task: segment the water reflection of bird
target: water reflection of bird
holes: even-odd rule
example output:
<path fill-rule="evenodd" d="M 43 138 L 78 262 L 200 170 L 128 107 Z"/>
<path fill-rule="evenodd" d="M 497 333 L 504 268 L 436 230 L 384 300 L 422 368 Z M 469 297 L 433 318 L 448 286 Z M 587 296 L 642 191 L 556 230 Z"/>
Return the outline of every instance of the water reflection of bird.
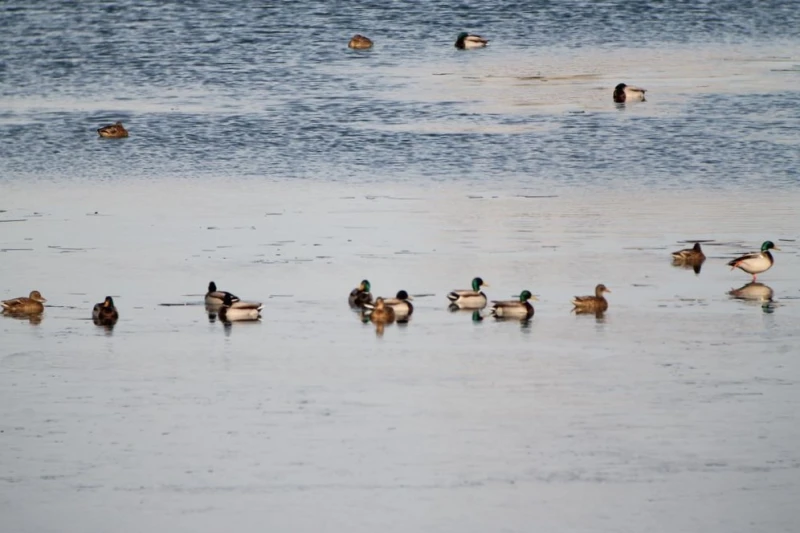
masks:
<path fill-rule="evenodd" d="M 365 279 L 361 281 L 358 287 L 354 288 L 350 293 L 348 300 L 350 306 L 354 308 L 363 308 L 365 304 L 368 304 L 372 302 L 372 296 L 370 292 L 371 288 L 371 283 Z"/>
<path fill-rule="evenodd" d="M 529 300 L 535 301 L 538 299 L 527 290 L 523 290 L 520 294 L 518 300 L 496 301 L 492 301 L 493 305 L 490 311 L 491 315 L 499 319 L 510 318 L 524 320 L 530 319 L 534 314 L 534 309 Z"/>
<path fill-rule="evenodd" d="M 614 88 L 613 97 L 614 102 L 621 103 L 636 101 L 645 101 L 645 95 L 646 89 L 638 88 L 640 87 L 629 86 L 624 83 L 620 83 Z"/>
<path fill-rule="evenodd" d="M 733 268 L 738 268 L 752 275 L 755 282 L 756 276 L 770 269 L 774 265 L 774 260 L 769 250 L 781 250 L 770 241 L 766 241 L 762 244 L 760 252 L 755 252 L 744 255 L 729 261 L 727 264 Z"/>
<path fill-rule="evenodd" d="M 672 253 L 673 265 L 685 268 L 692 268 L 696 274 L 699 274 L 702 266 L 706 258 L 701 248 L 700 243 L 696 242 L 692 248 L 683 249 Z"/>
<path fill-rule="evenodd" d="M 117 309 L 115 307 L 113 300 L 111 296 L 107 296 L 103 302 L 94 305 L 92 315 L 93 322 L 97 325 L 105 326 L 109 327 L 115 325 L 119 317 Z"/>
<path fill-rule="evenodd" d="M 607 311 L 608 303 L 603 294 L 612 292 L 603 284 L 598 284 L 595 289 L 595 296 L 576 296 L 572 301 L 574 307 L 573 311 L 577 313 L 594 313 Z"/>
<path fill-rule="evenodd" d="M 737 289 L 732 289 L 728 294 L 734 298 L 744 300 L 764 302 L 773 300 L 774 292 L 772 288 L 760 282 L 751 282 Z"/>
<path fill-rule="evenodd" d="M 479 277 L 472 279 L 472 290 L 452 290 L 447 296 L 451 303 L 451 308 L 462 309 L 481 309 L 487 305 L 487 298 L 485 294 L 479 290 L 483 287 L 490 286 Z"/>
<path fill-rule="evenodd" d="M 16 314 L 35 314 L 42 313 L 44 309 L 43 303 L 47 301 L 38 290 L 30 291 L 29 297 L 20 297 L 3 301 L 0 304 L 5 312 Z"/>

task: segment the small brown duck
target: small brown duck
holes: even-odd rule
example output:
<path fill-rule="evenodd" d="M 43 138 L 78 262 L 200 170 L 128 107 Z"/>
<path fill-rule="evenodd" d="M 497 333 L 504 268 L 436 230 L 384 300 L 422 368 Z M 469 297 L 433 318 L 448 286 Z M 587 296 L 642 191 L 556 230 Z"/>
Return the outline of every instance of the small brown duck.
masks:
<path fill-rule="evenodd" d="M 128 132 L 119 120 L 114 124 L 105 126 L 98 129 L 97 131 L 100 136 L 104 138 L 123 138 L 128 137 Z"/>
<path fill-rule="evenodd" d="M 694 269 L 695 273 L 699 274 L 703 263 L 706 259 L 699 242 L 696 242 L 692 248 L 683 249 L 672 253 L 673 265 Z"/>
<path fill-rule="evenodd" d="M 20 297 L 0 302 L 0 304 L 5 312 L 16 314 L 33 314 L 42 313 L 44 309 L 43 303 L 47 301 L 40 293 L 41 292 L 35 290 L 30 293 L 29 297 Z"/>
<path fill-rule="evenodd" d="M 359 34 L 355 34 L 348 43 L 348 47 L 352 49 L 368 49 L 373 47 L 373 41 L 365 36 Z"/>
<path fill-rule="evenodd" d="M 375 301 L 370 316 L 370 320 L 374 323 L 381 323 L 385 324 L 394 322 L 395 318 L 395 313 L 392 307 L 386 305 L 384 300 L 382 297 L 378 297 Z"/>
<path fill-rule="evenodd" d="M 608 303 L 603 294 L 612 292 L 603 284 L 598 284 L 595 289 L 595 296 L 577 296 L 572 301 L 574 307 L 573 311 L 579 312 L 589 312 L 593 313 L 606 311 L 608 307 Z"/>
<path fill-rule="evenodd" d="M 112 297 L 107 296 L 103 302 L 95 304 L 93 309 L 92 316 L 93 321 L 96 325 L 109 326 L 113 326 L 117 321 L 119 317 L 118 312 L 115 307 Z"/>

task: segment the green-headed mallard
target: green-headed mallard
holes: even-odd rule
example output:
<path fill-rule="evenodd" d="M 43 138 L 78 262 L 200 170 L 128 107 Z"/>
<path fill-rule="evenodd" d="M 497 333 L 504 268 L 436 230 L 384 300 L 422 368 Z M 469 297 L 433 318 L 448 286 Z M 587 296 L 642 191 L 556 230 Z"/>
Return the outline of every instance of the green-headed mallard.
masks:
<path fill-rule="evenodd" d="M 5 311 L 14 314 L 31 314 L 42 313 L 44 309 L 43 303 L 47 301 L 40 293 L 41 292 L 35 290 L 30 293 L 29 297 L 20 297 L 0 302 L 0 304 Z"/>
<path fill-rule="evenodd" d="M 348 43 L 348 47 L 352 49 L 370 49 L 373 45 L 373 41 L 365 36 L 359 34 L 355 34 Z"/>
<path fill-rule="evenodd" d="M 595 289 L 595 296 L 576 296 L 572 301 L 574 308 L 573 310 L 579 312 L 602 312 L 606 311 L 608 307 L 608 303 L 603 294 L 612 292 L 603 284 L 598 284 Z"/>
<path fill-rule="evenodd" d="M 472 290 L 452 290 L 447 296 L 451 303 L 451 305 L 461 309 L 481 309 L 486 306 L 487 298 L 485 294 L 479 290 L 483 287 L 490 286 L 479 277 L 472 279 Z"/>
<path fill-rule="evenodd" d="M 385 304 L 385 300 L 381 297 L 377 297 L 373 305 L 371 305 L 372 310 L 369 315 L 370 320 L 374 323 L 390 323 L 395 321 L 395 313 L 392 307 Z"/>
<path fill-rule="evenodd" d="M 258 302 L 253 302 L 233 301 L 231 295 L 226 293 L 222 306 L 218 313 L 219 318 L 224 322 L 247 321 L 259 320 L 261 318 L 260 313 L 263 307 L 262 303 Z"/>
<path fill-rule="evenodd" d="M 414 308 L 410 301 L 414 299 L 404 290 L 397 291 L 396 298 L 385 298 L 383 299 L 386 306 L 391 307 L 398 318 L 404 318 L 410 316 L 413 312 Z"/>
<path fill-rule="evenodd" d="M 364 305 L 372 302 L 372 296 L 370 292 L 371 288 L 370 282 L 365 279 L 361 281 L 358 287 L 351 291 L 348 301 L 350 306 L 356 308 L 362 308 Z"/>
<path fill-rule="evenodd" d="M 114 304 L 112 297 L 107 296 L 103 302 L 94 305 L 92 315 L 93 321 L 96 325 L 109 326 L 113 326 L 117 321 L 119 316 Z"/>
<path fill-rule="evenodd" d="M 466 32 L 461 32 L 457 37 L 455 44 L 456 49 L 468 49 L 481 48 L 486 46 L 489 41 L 478 35 L 470 34 Z"/>
<path fill-rule="evenodd" d="M 738 268 L 752 275 L 753 277 L 752 281 L 756 281 L 756 275 L 764 272 L 771 268 L 774 263 L 774 259 L 769 251 L 770 249 L 781 250 L 770 241 L 766 241 L 762 244 L 760 252 L 755 252 L 744 255 L 729 261 L 727 264 L 733 268 Z"/>
<path fill-rule="evenodd" d="M 492 307 L 490 312 L 491 316 L 498 318 L 530 319 L 534 314 L 534 309 L 529 300 L 537 301 L 537 299 L 529 290 L 523 290 L 520 294 L 518 300 L 496 301 L 492 301 Z"/>
<path fill-rule="evenodd" d="M 613 97 L 614 102 L 620 103 L 636 101 L 645 101 L 645 95 L 646 89 L 626 85 L 625 83 L 620 83 L 614 88 Z"/>
<path fill-rule="evenodd" d="M 205 296 L 205 304 L 209 306 L 214 306 L 223 305 L 226 294 L 230 296 L 232 302 L 236 302 L 240 300 L 237 296 L 227 292 L 218 290 L 215 282 L 211 281 L 208 286 L 208 291 Z"/>
<path fill-rule="evenodd" d="M 120 121 L 119 121 L 114 124 L 105 126 L 98 129 L 97 131 L 100 136 L 104 138 L 123 138 L 128 137 L 128 131 L 124 127 Z"/>

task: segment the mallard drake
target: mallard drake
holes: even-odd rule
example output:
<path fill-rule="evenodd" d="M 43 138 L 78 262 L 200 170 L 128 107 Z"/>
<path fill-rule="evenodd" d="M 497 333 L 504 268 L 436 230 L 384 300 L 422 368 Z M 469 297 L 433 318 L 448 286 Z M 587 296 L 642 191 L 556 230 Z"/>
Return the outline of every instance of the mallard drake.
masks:
<path fill-rule="evenodd" d="M 395 319 L 395 313 L 392 307 L 385 304 L 385 300 L 381 297 L 377 297 L 374 304 L 372 306 L 372 310 L 369 316 L 370 320 L 374 323 L 392 323 Z"/>
<path fill-rule="evenodd" d="M 264 308 L 261 302 L 253 302 L 233 301 L 230 294 L 226 292 L 222 306 L 218 313 L 219 318 L 224 322 L 260 320 L 260 311 Z"/>
<path fill-rule="evenodd" d="M 458 49 L 471 49 L 485 47 L 489 41 L 480 36 L 467 33 L 468 32 L 461 32 L 458 36 L 454 46 Z"/>
<path fill-rule="evenodd" d="M 472 290 L 452 290 L 447 296 L 452 305 L 460 309 L 481 309 L 487 305 L 487 298 L 485 294 L 479 290 L 483 287 L 490 287 L 479 277 L 472 279 Z"/>
<path fill-rule="evenodd" d="M 370 49 L 373 45 L 373 41 L 365 36 L 359 34 L 355 34 L 348 43 L 348 47 L 352 49 Z"/>
<path fill-rule="evenodd" d="M 358 308 L 362 308 L 364 305 L 372 302 L 372 296 L 370 292 L 371 288 L 370 282 L 365 279 L 361 281 L 358 287 L 352 290 L 348 299 L 350 307 Z"/>
<path fill-rule="evenodd" d="M 620 103 L 636 101 L 645 101 L 645 95 L 646 89 L 626 85 L 625 83 L 620 83 L 614 88 L 613 97 L 614 102 Z"/>
<path fill-rule="evenodd" d="M 780 248 L 776 247 L 771 241 L 766 241 L 762 244 L 760 252 L 755 252 L 744 255 L 729 261 L 727 264 L 732 267 L 731 270 L 738 268 L 752 275 L 752 281 L 755 282 L 757 274 L 761 274 L 771 268 L 774 264 L 774 260 L 769 250 L 773 249 L 780 251 Z"/>
<path fill-rule="evenodd" d="M 602 312 L 606 311 L 608 307 L 608 303 L 603 294 L 612 292 L 603 284 L 598 284 L 595 289 L 595 296 L 576 296 L 572 301 L 574 308 L 573 310 L 579 312 Z"/>
<path fill-rule="evenodd" d="M 734 298 L 744 300 L 759 301 L 761 302 L 773 300 L 774 293 L 771 287 L 759 282 L 752 282 L 751 282 L 737 289 L 732 289 L 728 294 Z"/>
<path fill-rule="evenodd" d="M 702 265 L 706 258 L 701 248 L 700 243 L 695 243 L 692 248 L 683 249 L 672 253 L 673 265 L 688 268 L 692 268 L 696 274 L 700 273 Z"/>
<path fill-rule="evenodd" d="M 21 314 L 29 314 L 42 313 L 44 309 L 43 303 L 47 301 L 40 293 L 41 292 L 35 290 L 30 293 L 29 297 L 20 297 L 0 302 L 0 304 L 4 310 L 10 313 Z"/>
<path fill-rule="evenodd" d="M 529 290 L 523 290 L 520 294 L 518 300 L 496 301 L 492 301 L 492 306 L 490 314 L 496 318 L 501 319 L 501 318 L 530 319 L 534 314 L 534 309 L 529 300 L 537 301 L 537 299 Z"/>
<path fill-rule="evenodd" d="M 128 137 L 128 132 L 119 120 L 114 124 L 105 126 L 98 129 L 97 131 L 100 136 L 104 138 L 123 138 Z"/>
<path fill-rule="evenodd" d="M 211 281 L 208 286 L 208 291 L 205 296 L 205 304 L 210 306 L 221 305 L 223 304 L 225 296 L 228 295 L 230 296 L 232 302 L 236 302 L 240 300 L 238 297 L 230 293 L 223 291 L 218 291 L 215 282 Z"/>
<path fill-rule="evenodd" d="M 410 301 L 414 299 L 404 290 L 397 291 L 396 298 L 385 298 L 383 299 L 386 306 L 391 307 L 398 318 L 410 316 L 413 312 L 414 308 Z"/>
<path fill-rule="evenodd" d="M 103 302 L 94 305 L 92 315 L 93 321 L 96 325 L 113 326 L 117 321 L 119 316 L 114 304 L 112 297 L 107 296 Z"/>

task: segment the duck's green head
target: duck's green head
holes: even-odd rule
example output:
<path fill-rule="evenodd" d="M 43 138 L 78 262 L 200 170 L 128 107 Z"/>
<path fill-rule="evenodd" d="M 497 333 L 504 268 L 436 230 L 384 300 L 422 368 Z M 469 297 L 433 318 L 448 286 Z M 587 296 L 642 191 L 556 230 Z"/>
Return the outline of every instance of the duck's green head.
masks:
<path fill-rule="evenodd" d="M 761 252 L 765 252 L 769 250 L 772 249 L 780 251 L 780 248 L 776 247 L 772 241 L 766 241 L 762 244 L 761 248 Z"/>
<path fill-rule="evenodd" d="M 457 41 L 461 41 L 467 38 L 469 34 L 466 32 L 460 32 L 457 37 Z"/>
<path fill-rule="evenodd" d="M 397 292 L 396 297 L 399 300 L 408 300 L 412 299 L 405 290 L 401 290 Z"/>
<path fill-rule="evenodd" d="M 521 302 L 525 302 L 529 300 L 537 301 L 537 297 L 533 296 L 531 292 L 527 290 L 523 290 L 520 294 L 519 298 Z"/>
<path fill-rule="evenodd" d="M 371 285 L 369 281 L 365 279 L 359 284 L 359 289 L 364 292 L 370 292 L 371 290 Z"/>
<path fill-rule="evenodd" d="M 232 306 L 233 304 L 232 295 L 229 293 L 225 293 L 223 300 L 223 306 L 228 307 Z"/>
<path fill-rule="evenodd" d="M 473 291 L 477 292 L 479 291 L 481 287 L 488 287 L 489 285 L 483 281 L 481 277 L 477 277 L 472 280 L 472 287 Z"/>
<path fill-rule="evenodd" d="M 215 282 L 211 281 L 208 286 L 208 291 L 211 292 L 216 292 L 217 290 L 217 288 Z"/>
<path fill-rule="evenodd" d="M 113 307 L 114 305 L 114 303 L 112 297 L 108 296 L 107 296 L 104 301 L 103 306 L 107 308 L 109 307 Z"/>

